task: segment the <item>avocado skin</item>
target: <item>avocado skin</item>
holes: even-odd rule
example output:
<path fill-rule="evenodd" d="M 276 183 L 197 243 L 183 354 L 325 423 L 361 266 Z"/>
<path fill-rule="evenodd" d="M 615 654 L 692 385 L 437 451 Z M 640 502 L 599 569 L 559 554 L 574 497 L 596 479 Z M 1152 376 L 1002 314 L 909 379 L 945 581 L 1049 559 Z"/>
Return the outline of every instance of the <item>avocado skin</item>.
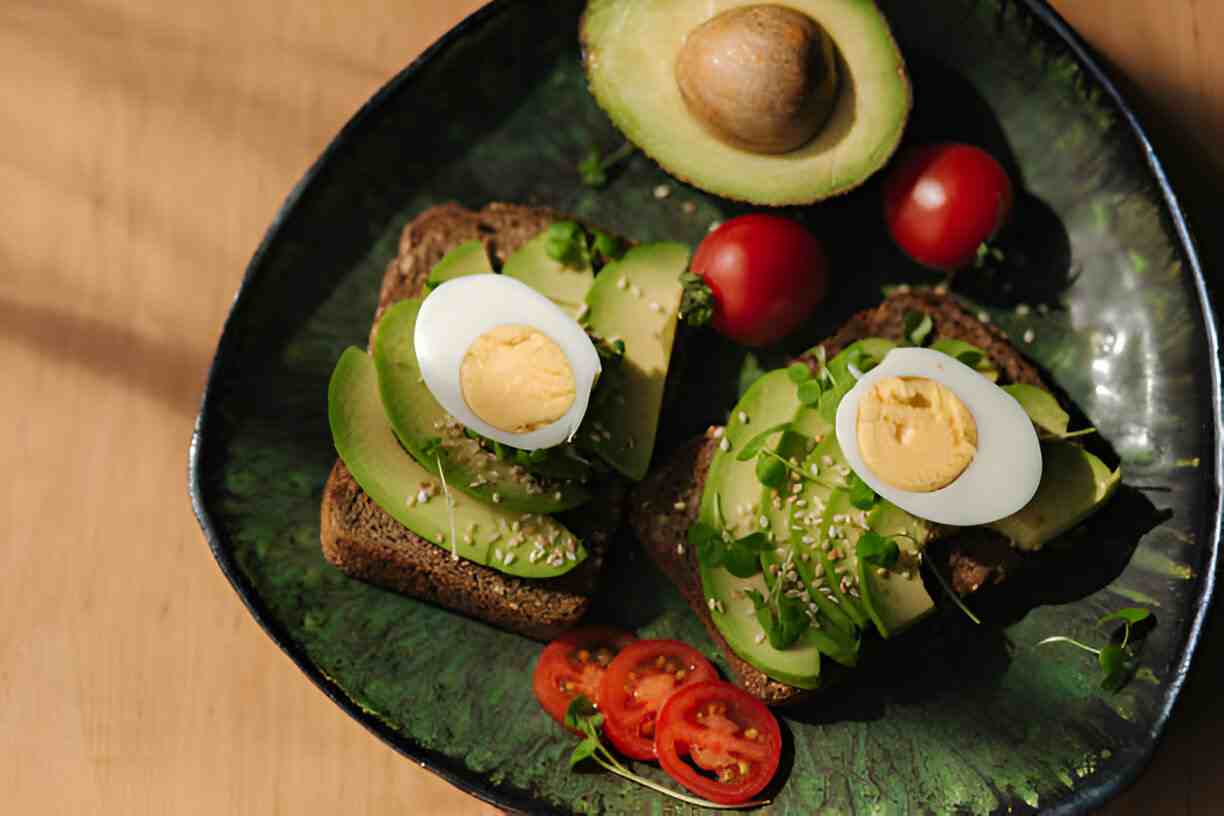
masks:
<path fill-rule="evenodd" d="M 520 520 L 520 513 L 464 496 L 452 496 L 455 529 L 462 533 L 476 525 L 474 533 L 449 541 L 451 519 L 446 495 L 438 490 L 425 502 L 407 500 L 417 495 L 423 484 L 439 485 L 439 477 L 424 468 L 400 447 L 383 411 L 375 367 L 368 354 L 350 346 L 342 355 L 329 382 L 328 409 L 332 436 L 341 459 L 361 489 L 390 516 L 418 536 L 448 550 L 469 561 L 512 575 L 528 578 L 549 578 L 567 573 L 586 558 L 586 550 L 579 543 L 573 559 L 565 559 L 559 564 L 550 564 L 547 559 L 529 560 L 525 546 L 508 565 L 494 554 L 506 542 L 497 534 L 503 527 Z M 536 521 L 545 536 L 555 530 L 562 537 L 570 534 L 553 518 L 542 517 Z"/>

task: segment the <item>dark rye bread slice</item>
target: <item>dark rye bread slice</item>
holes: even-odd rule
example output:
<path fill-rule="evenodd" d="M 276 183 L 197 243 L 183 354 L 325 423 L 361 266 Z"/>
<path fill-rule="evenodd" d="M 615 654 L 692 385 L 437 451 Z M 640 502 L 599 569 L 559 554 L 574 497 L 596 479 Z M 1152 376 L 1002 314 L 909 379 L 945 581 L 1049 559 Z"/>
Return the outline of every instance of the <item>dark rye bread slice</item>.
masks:
<path fill-rule="evenodd" d="M 613 485 L 582 509 L 561 518 L 585 543 L 591 555 L 567 575 L 552 579 L 522 579 L 462 559 L 455 561 L 440 547 L 419 537 L 393 519 L 363 492 L 342 462 L 337 460 L 325 485 L 321 502 L 321 546 L 327 560 L 350 576 L 408 594 L 536 639 L 547 640 L 578 623 L 590 606 L 608 543 L 620 524 L 624 490 Z M 401 235 L 398 256 L 389 265 L 384 276 L 370 339 L 374 337 L 378 319 L 393 302 L 422 294 L 430 269 L 455 245 L 478 238 L 498 264 L 560 216 L 551 210 L 493 202 L 477 212 L 451 203 L 429 208 L 406 225 Z"/>
<path fill-rule="evenodd" d="M 629 503 L 629 523 L 646 552 L 681 593 L 727 659 L 739 685 L 770 706 L 798 704 L 811 697 L 814 693 L 773 680 L 735 655 L 715 626 L 700 584 L 696 554 L 684 544 L 688 527 L 695 521 L 709 465 L 719 442 L 713 428 L 676 451 L 670 459 L 632 492 Z M 1017 353 L 1000 330 L 973 317 L 949 295 L 928 288 L 894 292 L 876 307 L 854 314 L 837 333 L 822 343 L 829 358 L 854 341 L 871 336 L 897 340 L 903 336 L 904 316 L 907 311 L 923 311 L 932 317 L 931 341 L 943 337 L 963 340 L 983 349 L 1001 372 L 1000 382 L 1022 382 L 1044 387 L 1037 370 Z M 964 594 L 988 583 L 999 582 L 1018 566 L 1020 558 L 1010 547 L 987 535 L 962 535 L 934 555 L 950 568 L 955 588 Z"/>

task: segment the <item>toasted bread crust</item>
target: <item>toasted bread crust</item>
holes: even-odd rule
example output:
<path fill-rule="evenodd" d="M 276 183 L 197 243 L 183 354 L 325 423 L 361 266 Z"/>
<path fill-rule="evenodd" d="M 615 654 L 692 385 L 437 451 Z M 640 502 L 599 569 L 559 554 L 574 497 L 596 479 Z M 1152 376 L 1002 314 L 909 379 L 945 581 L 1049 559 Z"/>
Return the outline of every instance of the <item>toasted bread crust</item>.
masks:
<path fill-rule="evenodd" d="M 631 494 L 628 521 L 648 555 L 677 588 L 724 654 L 735 675 L 738 684 L 770 706 L 801 703 L 815 693 L 775 681 L 735 655 L 717 629 L 702 590 L 695 553 L 685 544 L 688 527 L 695 521 L 710 462 L 718 443 L 713 428 L 675 451 L 672 456 Z M 898 341 L 904 334 L 904 313 L 914 310 L 930 314 L 933 324 L 932 339 L 943 337 L 960 339 L 982 348 L 1000 371 L 1003 382 L 1021 382 L 1045 387 L 1036 369 L 1020 356 L 998 329 L 975 318 L 949 296 L 926 288 L 893 293 L 876 307 L 854 314 L 834 336 L 821 343 L 830 358 L 855 340 L 876 336 Z M 1017 566 L 1017 559 L 1009 547 L 1000 550 L 988 536 L 964 536 L 950 543 L 944 554 L 957 591 L 969 592 L 1000 581 Z M 674 512 L 675 502 L 684 502 L 685 511 Z M 814 359 L 805 360 L 815 367 Z"/>
<path fill-rule="evenodd" d="M 591 556 L 567 575 L 552 579 L 521 579 L 462 559 L 455 561 L 445 549 L 419 537 L 390 517 L 360 489 L 343 463 L 337 459 L 325 486 L 321 503 L 321 547 L 327 560 L 350 576 L 417 597 L 529 637 L 546 640 L 575 625 L 589 609 L 606 548 L 620 522 L 624 491 L 613 486 L 574 519 L 565 519 L 572 530 L 583 538 Z M 503 263 L 508 256 L 559 217 L 554 211 L 509 204 L 491 204 L 476 212 L 451 203 L 430 207 L 405 226 L 401 236 L 398 255 L 386 269 L 370 339 L 372 345 L 379 318 L 392 303 L 421 294 L 431 268 L 454 246 L 470 240 L 481 240 L 497 263 Z"/>

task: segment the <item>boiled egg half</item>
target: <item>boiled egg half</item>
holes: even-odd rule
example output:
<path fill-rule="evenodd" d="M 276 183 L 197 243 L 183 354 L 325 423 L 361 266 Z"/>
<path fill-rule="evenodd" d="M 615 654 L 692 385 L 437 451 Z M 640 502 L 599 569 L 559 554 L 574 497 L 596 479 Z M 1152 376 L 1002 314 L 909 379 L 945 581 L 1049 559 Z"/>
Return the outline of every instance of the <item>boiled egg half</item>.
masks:
<path fill-rule="evenodd" d="M 593 387 L 602 369 L 598 353 L 583 328 L 549 299 L 519 280 L 494 273 L 455 278 L 438 286 L 423 300 L 414 329 L 414 346 L 424 382 L 441 406 L 460 423 L 485 437 L 527 451 L 556 446 L 572 438 L 584 418 Z"/>
<path fill-rule="evenodd" d="M 1016 400 L 973 369 L 946 354 L 925 348 L 898 348 L 889 352 L 880 364 L 862 376 L 838 405 L 835 425 L 838 442 L 851 469 L 880 496 L 913 515 L 940 524 L 965 526 L 986 524 L 1017 512 L 1034 497 L 1042 475 L 1042 457 L 1037 435 L 1030 418 Z"/>

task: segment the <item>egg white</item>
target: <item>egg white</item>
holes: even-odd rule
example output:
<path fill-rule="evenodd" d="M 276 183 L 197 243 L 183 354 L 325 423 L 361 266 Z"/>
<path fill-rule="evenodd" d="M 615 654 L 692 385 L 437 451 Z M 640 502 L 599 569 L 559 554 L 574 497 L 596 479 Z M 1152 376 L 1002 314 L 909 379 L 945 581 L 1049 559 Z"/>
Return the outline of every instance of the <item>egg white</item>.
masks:
<path fill-rule="evenodd" d="M 911 514 L 936 523 L 959 526 L 982 525 L 1010 515 L 1024 507 L 1036 492 L 1042 475 L 1042 459 L 1037 434 L 1030 419 L 1015 399 L 970 367 L 941 352 L 922 348 L 900 348 L 890 351 L 879 365 L 861 377 L 839 404 L 835 426 L 837 439 L 849 466 L 874 492 Z M 879 381 L 891 377 L 925 377 L 948 387 L 972 413 L 977 427 L 978 445 L 974 458 L 958 478 L 945 487 L 928 493 L 900 490 L 880 480 L 865 463 L 858 446 L 857 423 L 860 399 Z"/>
<path fill-rule="evenodd" d="M 460 423 L 487 438 L 527 451 L 557 446 L 573 436 L 585 416 L 593 386 L 601 370 L 600 358 L 589 337 L 576 321 L 546 297 L 519 280 L 496 274 L 479 274 L 452 279 L 438 286 L 424 300 L 418 314 L 414 332 L 415 349 L 424 382 L 441 406 Z M 541 332 L 558 344 L 569 364 L 575 380 L 575 400 L 563 416 L 546 426 L 524 433 L 511 433 L 484 422 L 468 407 L 461 390 L 460 370 L 465 353 L 480 336 L 496 327 L 509 324 L 528 326 Z"/>

